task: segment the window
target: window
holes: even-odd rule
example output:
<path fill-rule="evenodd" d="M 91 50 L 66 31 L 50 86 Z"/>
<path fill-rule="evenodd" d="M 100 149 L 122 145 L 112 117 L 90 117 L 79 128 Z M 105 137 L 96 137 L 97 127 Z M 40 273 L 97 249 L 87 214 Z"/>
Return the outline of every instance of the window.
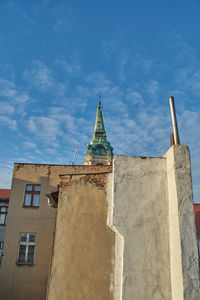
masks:
<path fill-rule="evenodd" d="M 199 258 L 200 260 L 200 238 L 197 239 L 198 247 Z"/>
<path fill-rule="evenodd" d="M 0 225 L 6 225 L 7 213 L 8 209 L 9 208 L 5 206 L 1 206 L 0 209 Z"/>
<path fill-rule="evenodd" d="M 3 248 L 4 242 L 2 241 L 0 241 L 0 265 L 1 265 L 3 253 Z"/>
<path fill-rule="evenodd" d="M 26 186 L 24 202 L 24 206 L 27 207 L 37 207 L 39 206 L 40 196 L 40 185 L 33 185 L 27 184 Z"/>
<path fill-rule="evenodd" d="M 35 246 L 35 242 L 36 234 L 34 233 L 21 233 L 20 238 L 19 251 L 18 260 L 18 264 L 34 264 L 34 258 Z"/>

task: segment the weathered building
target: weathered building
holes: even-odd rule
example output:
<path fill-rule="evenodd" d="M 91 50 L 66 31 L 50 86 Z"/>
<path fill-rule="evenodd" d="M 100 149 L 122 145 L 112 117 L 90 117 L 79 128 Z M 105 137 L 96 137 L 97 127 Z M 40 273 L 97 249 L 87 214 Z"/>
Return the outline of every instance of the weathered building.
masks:
<path fill-rule="evenodd" d="M 0 298 L 7 300 L 24 300 L 28 299 L 47 300 L 110 300 L 200 300 L 198 268 L 198 257 L 193 208 L 193 202 L 189 147 L 177 144 L 172 146 L 163 157 L 113 156 L 112 148 L 106 137 L 100 103 L 99 102 L 93 138 L 87 147 L 85 165 L 80 166 L 74 165 L 67 166 L 24 164 L 15 164 L 14 168 L 7 227 L 5 241 L 5 255 L 0 273 Z M 46 196 L 47 194 L 52 207 L 48 206 Z"/>
<path fill-rule="evenodd" d="M 66 299 L 121 299 L 126 300 L 133 299 L 146 300 L 150 299 L 161 300 L 196 300 L 200 298 L 198 270 L 198 257 L 194 221 L 192 188 L 190 168 L 190 157 L 188 147 L 180 145 L 173 145 L 163 157 L 158 158 L 144 157 L 114 156 L 112 169 L 101 166 L 82 167 L 78 166 L 61 176 L 61 189 L 58 201 L 56 232 L 48 294 L 47 300 Z"/>
<path fill-rule="evenodd" d="M 16 300 L 35 299 L 41 300 L 45 298 L 52 252 L 56 217 L 56 210 L 53 210 L 48 204 L 46 194 L 56 190 L 59 183 L 59 174 L 65 172 L 65 166 L 53 165 L 47 165 L 15 163 L 14 165 L 10 199 L 9 212 L 8 214 L 4 247 L 4 255 L 0 272 L 0 298 L 5 300 L 10 299 Z"/>

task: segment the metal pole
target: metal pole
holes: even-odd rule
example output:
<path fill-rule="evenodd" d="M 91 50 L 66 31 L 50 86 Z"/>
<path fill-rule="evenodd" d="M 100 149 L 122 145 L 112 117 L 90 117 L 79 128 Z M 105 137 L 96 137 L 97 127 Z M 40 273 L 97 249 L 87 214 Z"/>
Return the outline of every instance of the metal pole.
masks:
<path fill-rule="evenodd" d="M 175 109 L 174 98 L 175 97 L 171 96 L 169 98 L 170 106 L 171 114 L 172 122 L 174 137 L 174 141 L 175 145 L 179 145 L 180 143 L 178 128 L 178 126 L 177 122 Z"/>

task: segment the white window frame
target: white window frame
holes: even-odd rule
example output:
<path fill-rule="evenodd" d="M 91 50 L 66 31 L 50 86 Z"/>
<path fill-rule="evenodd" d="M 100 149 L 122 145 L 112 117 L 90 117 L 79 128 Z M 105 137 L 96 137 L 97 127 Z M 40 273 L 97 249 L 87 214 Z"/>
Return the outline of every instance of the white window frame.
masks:
<path fill-rule="evenodd" d="M 29 264 L 34 264 L 35 253 L 36 239 L 36 235 L 35 231 L 34 233 L 27 233 L 21 232 L 20 234 L 19 243 L 18 254 L 18 258 L 17 263 L 20 264 L 27 264 L 31 265 Z M 26 247 L 25 250 L 25 261 L 23 262 L 19 262 L 20 246 L 24 246 Z M 33 259 L 33 263 L 28 262 L 28 254 L 29 246 L 34 246 L 34 252 Z M 35 235 L 35 241 L 33 242 L 29 242 L 29 235 Z M 21 236 L 24 234 L 26 234 L 27 238 L 26 236 L 26 241 L 21 241 Z"/>

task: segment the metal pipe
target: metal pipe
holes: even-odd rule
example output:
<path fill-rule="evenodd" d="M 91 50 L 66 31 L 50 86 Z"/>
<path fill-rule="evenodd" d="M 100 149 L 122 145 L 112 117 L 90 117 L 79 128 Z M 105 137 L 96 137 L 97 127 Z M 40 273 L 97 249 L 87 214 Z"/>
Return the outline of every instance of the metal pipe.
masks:
<path fill-rule="evenodd" d="M 171 112 L 172 124 L 173 128 L 174 140 L 175 145 L 179 145 L 180 143 L 178 128 L 178 126 L 177 122 L 175 109 L 174 98 L 175 97 L 171 96 L 169 97 L 170 107 Z"/>

